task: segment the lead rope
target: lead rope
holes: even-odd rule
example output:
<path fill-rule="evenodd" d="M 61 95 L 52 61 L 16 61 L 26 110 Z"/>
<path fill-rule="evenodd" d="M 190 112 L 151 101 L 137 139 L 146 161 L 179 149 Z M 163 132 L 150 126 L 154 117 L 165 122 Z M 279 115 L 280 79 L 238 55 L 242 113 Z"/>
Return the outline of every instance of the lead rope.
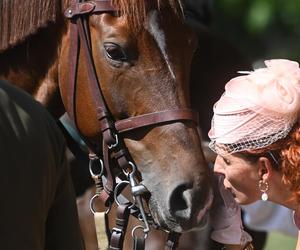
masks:
<path fill-rule="evenodd" d="M 90 174 L 95 183 L 96 191 L 95 190 L 95 195 L 91 198 L 90 203 L 90 209 L 94 216 L 95 227 L 96 231 L 98 249 L 107 249 L 107 248 L 109 244 L 108 240 L 110 237 L 110 233 L 108 219 L 108 213 L 110 209 L 110 205 L 107 210 L 108 211 L 102 212 L 96 212 L 93 206 L 94 199 L 99 198 L 104 188 L 103 187 L 102 177 L 104 168 L 102 160 L 92 153 L 90 153 L 89 156 L 90 159 L 89 164 L 89 168 Z M 95 166 L 97 162 L 100 167 L 100 172 L 97 174 L 95 174 L 94 169 L 94 164 Z"/>

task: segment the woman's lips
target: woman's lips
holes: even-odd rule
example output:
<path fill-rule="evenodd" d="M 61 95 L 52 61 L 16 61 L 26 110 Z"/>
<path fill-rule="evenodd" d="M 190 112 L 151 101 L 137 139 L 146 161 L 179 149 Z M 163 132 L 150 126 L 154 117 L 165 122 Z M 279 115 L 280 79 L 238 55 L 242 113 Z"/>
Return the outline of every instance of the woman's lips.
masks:
<path fill-rule="evenodd" d="M 236 198 L 236 195 L 232 188 L 225 188 L 230 191 L 234 198 Z"/>
<path fill-rule="evenodd" d="M 208 196 L 206 200 L 204 208 L 198 213 L 197 217 L 197 221 L 201 221 L 201 220 L 206 214 L 211 207 L 213 202 L 214 194 L 213 196 L 213 192 L 210 188 Z"/>

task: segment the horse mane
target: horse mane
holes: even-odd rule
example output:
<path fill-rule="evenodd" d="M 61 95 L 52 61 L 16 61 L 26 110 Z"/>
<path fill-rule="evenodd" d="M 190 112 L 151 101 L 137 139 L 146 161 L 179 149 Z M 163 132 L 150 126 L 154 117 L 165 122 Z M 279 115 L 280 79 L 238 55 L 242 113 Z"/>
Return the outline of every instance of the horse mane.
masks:
<path fill-rule="evenodd" d="M 168 9 L 176 15 L 183 18 L 183 8 L 181 0 L 111 0 L 114 7 L 119 11 L 121 15 L 126 15 L 129 25 L 137 29 L 142 26 L 146 18 L 147 14 L 150 10 L 157 10 L 160 12 L 164 9 Z"/>
<path fill-rule="evenodd" d="M 62 6 L 61 1 L 63 0 L 1 0 L 0 3 L 0 52 L 19 43 L 26 39 L 30 35 L 36 32 L 38 28 L 47 26 L 49 22 L 55 22 L 61 14 L 61 10 Z"/>
<path fill-rule="evenodd" d="M 23 41 L 29 36 L 35 33 L 40 27 L 46 27 L 51 22 L 56 22 L 69 0 L 0 0 L 0 52 L 18 44 Z M 111 0 L 113 5 L 119 10 L 121 14 L 127 16 L 128 23 L 137 29 L 142 26 L 148 12 L 153 9 L 161 11 L 163 9 L 167 8 L 177 15 L 182 17 L 182 7 L 181 0 Z"/>

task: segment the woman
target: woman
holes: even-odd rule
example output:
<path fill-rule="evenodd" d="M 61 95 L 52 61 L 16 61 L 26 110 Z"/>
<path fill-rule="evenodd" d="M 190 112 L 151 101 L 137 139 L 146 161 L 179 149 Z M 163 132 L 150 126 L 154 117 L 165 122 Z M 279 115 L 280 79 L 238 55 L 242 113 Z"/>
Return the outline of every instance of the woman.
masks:
<path fill-rule="evenodd" d="M 214 171 L 224 175 L 224 185 L 226 189 L 230 190 L 239 204 L 247 204 L 252 203 L 260 199 L 267 200 L 280 204 L 295 211 L 294 216 L 295 223 L 299 229 L 300 223 L 300 128 L 299 122 L 300 100 L 300 70 L 297 62 L 281 59 L 265 61 L 266 67 L 250 72 L 239 72 L 245 75 L 234 78 L 225 85 L 225 92 L 215 105 L 211 129 L 209 133 L 210 141 L 210 148 L 218 154 L 215 164 Z M 298 240 L 299 250 L 300 245 Z"/>

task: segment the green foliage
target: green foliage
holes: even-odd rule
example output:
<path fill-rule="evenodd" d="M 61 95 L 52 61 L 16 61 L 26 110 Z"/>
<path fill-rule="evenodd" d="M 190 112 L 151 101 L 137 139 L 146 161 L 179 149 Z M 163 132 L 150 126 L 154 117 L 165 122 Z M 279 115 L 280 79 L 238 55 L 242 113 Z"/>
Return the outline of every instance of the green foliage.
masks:
<path fill-rule="evenodd" d="M 264 250 L 294 250 L 296 245 L 297 239 L 296 237 L 287 236 L 283 234 L 275 232 L 271 232 L 273 233 L 268 234 L 268 236 L 266 244 L 264 248 Z"/>
<path fill-rule="evenodd" d="M 254 33 L 260 33 L 267 29 L 271 23 L 273 18 L 274 6 L 270 1 L 265 1 L 257 0 L 252 2 L 252 3 L 249 7 L 249 9 L 246 14 L 246 21 L 245 19 L 247 29 L 251 32 Z"/>

